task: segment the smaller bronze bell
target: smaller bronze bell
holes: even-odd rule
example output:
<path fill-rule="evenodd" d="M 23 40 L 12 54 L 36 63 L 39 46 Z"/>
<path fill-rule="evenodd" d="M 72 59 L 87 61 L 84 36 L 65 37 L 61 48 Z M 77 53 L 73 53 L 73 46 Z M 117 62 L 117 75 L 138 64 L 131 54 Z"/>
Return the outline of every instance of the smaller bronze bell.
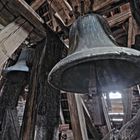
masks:
<path fill-rule="evenodd" d="M 128 48 L 123 47 L 119 47 L 115 40 L 112 36 L 108 24 L 102 16 L 95 14 L 89 14 L 78 18 L 72 26 L 70 32 L 69 42 L 70 41 L 69 55 L 56 64 L 54 68 L 51 71 L 48 78 L 49 83 L 56 88 L 62 90 L 70 92 L 83 93 L 88 93 L 91 87 L 96 87 L 96 80 L 98 80 L 100 87 L 102 91 L 116 90 L 120 90 L 134 85 L 140 83 L 140 52 L 136 50 Z"/>
<path fill-rule="evenodd" d="M 27 65 L 26 66 L 26 62 L 28 55 L 29 50 L 27 48 L 23 48 L 18 59 L 18 60 L 15 65 L 8 67 L 4 70 L 5 73 L 12 72 L 12 71 L 16 71 L 29 72 L 29 69 Z"/>

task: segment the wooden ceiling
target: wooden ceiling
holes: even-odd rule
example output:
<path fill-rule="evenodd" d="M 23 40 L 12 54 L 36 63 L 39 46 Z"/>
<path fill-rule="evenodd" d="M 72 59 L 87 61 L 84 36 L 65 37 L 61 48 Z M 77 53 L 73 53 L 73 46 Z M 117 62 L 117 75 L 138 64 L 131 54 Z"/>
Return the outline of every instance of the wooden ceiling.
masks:
<path fill-rule="evenodd" d="M 122 45 L 127 46 L 128 43 L 129 48 L 133 42 L 134 44 L 134 36 L 133 39 L 131 34 L 133 29 L 132 30 L 131 23 L 129 26 L 129 22 L 133 22 L 131 17 L 131 13 L 129 4 L 130 3 L 125 0 L 125 1 L 118 0 L 120 1 L 112 0 L 74 0 L 47 0 L 49 1 L 43 0 L 1 0 L 0 3 L 0 7 L 2 8 L 0 14 L 0 24 L 4 26 L 8 25 L 8 27 L 11 22 L 15 22 L 18 18 L 23 19 L 29 23 L 29 27 L 23 26 L 22 27 L 26 32 L 31 31 L 28 33 L 27 32 L 28 37 L 25 36 L 28 41 L 32 44 L 33 43 L 34 44 L 39 41 L 46 36 L 46 30 L 44 26 L 44 23 L 60 36 L 59 37 L 64 41 L 64 43 L 68 45 L 69 43 L 68 37 L 70 25 L 73 23 L 78 16 L 83 15 L 89 12 L 93 11 L 102 15 L 107 19 L 110 26 L 113 30 L 120 29 L 120 34 L 117 34 L 117 38 L 116 35 L 116 31 L 114 34 L 118 41 L 123 34 L 125 42 L 118 42 Z M 19 45 L 15 47 L 11 50 L 11 47 L 6 49 L 11 52 L 9 52 L 4 57 L 1 55 L 4 60 L 7 60 L 9 57 L 16 49 L 25 39 L 21 40 Z M 127 42 L 127 37 L 131 39 Z M 29 29 L 34 28 L 30 31 Z M 8 29 L 5 29 L 5 33 L 6 31 Z M 8 36 L 12 33 L 8 33 L 10 34 L 6 36 Z"/>

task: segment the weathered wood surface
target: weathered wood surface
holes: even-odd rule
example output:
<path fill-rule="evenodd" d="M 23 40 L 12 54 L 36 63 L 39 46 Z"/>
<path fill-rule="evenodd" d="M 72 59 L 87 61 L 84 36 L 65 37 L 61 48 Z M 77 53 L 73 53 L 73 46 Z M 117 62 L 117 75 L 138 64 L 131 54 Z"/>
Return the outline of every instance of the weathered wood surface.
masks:
<path fill-rule="evenodd" d="M 121 128 L 119 132 L 119 140 L 139 140 L 140 138 L 140 133 L 139 132 L 140 128 L 140 124 L 139 126 L 140 122 L 140 110 L 138 110 L 138 111 L 135 117 L 134 117 Z"/>
<path fill-rule="evenodd" d="M 101 97 L 96 95 L 97 96 L 92 96 L 90 97 L 89 95 L 85 95 L 82 97 L 89 113 L 94 124 L 97 125 L 105 125 L 105 119 L 103 110 L 102 105 Z"/>
<path fill-rule="evenodd" d="M 40 25 L 35 27 L 39 28 L 41 25 L 42 27 L 41 22 L 44 22 L 37 16 L 36 18 L 35 14 L 36 16 L 35 10 L 37 10 L 40 6 L 36 0 L 32 5 L 34 9 L 35 8 L 34 11 L 31 7 L 22 1 L 21 1 L 22 3 L 19 2 L 18 4 L 22 7 L 21 11 L 18 11 L 22 14 L 20 15 L 28 16 L 26 15 L 31 15 L 32 18 L 33 16 L 33 21 L 31 17 L 31 20 L 30 23 L 28 22 L 24 19 L 20 17 L 16 18 L 15 16 L 14 19 L 10 20 L 10 21 L 14 20 L 14 21 L 6 26 L 0 33 L 0 45 L 1 43 L 0 52 L 0 70 L 4 63 L 14 52 L 28 36 L 33 30 L 33 26 L 31 24 L 36 23 L 34 22 L 38 21 L 37 23 L 41 24 Z M 13 12 L 11 8 L 12 8 L 12 5 L 13 0 L 9 2 L 7 6 L 11 7 L 9 10 L 10 11 L 11 9 L 11 13 Z M 17 8 L 15 7 L 14 8 L 13 6 L 14 12 L 15 10 L 17 14 Z M 5 5 L 7 0 L 2 2 L 4 2 Z M 29 21 L 30 17 L 29 17 L 27 17 Z M 37 38 L 37 36 L 33 38 Z M 8 14 L 7 17 L 5 18 L 8 18 Z M 29 11 L 28 9 L 29 6 Z M 32 35 L 33 37 L 33 32 Z M 7 22 L 9 23 L 9 21 Z M 25 13 L 26 12 L 28 13 Z"/>
<path fill-rule="evenodd" d="M 47 78 L 49 73 L 52 68 L 62 57 L 63 49 L 65 49 L 64 45 L 54 33 L 49 29 L 47 29 L 47 38 L 43 41 L 38 44 L 36 48 L 36 53 L 40 53 L 40 55 L 35 54 L 34 65 L 32 69 L 32 74 L 30 82 L 29 95 L 27 101 L 21 132 L 20 139 L 23 140 L 33 140 L 34 138 L 35 124 L 37 124 L 37 128 L 38 132 L 36 137 L 41 140 L 52 140 L 54 133 L 54 131 L 58 124 L 59 120 L 59 113 L 60 91 L 57 90 L 51 87 L 48 83 Z M 37 50 L 41 48 L 41 51 Z M 40 136 L 40 131 L 42 132 Z M 37 123 L 36 121 L 37 118 Z"/>
<path fill-rule="evenodd" d="M 75 96 L 77 107 L 78 112 L 77 112 L 79 116 L 80 125 L 82 134 L 83 140 L 86 139 L 88 139 L 87 129 L 85 119 L 84 111 L 83 110 L 82 99 L 80 95 L 79 94 L 75 94 Z"/>
<path fill-rule="evenodd" d="M 76 101 L 76 97 L 74 96 L 77 96 L 71 93 L 67 93 L 67 96 L 69 108 L 71 121 L 72 129 L 74 137 L 74 140 L 85 140 L 85 137 L 83 132 L 82 129 L 86 129 L 86 125 L 82 125 L 82 123 L 80 119 L 80 117 L 84 116 L 84 114 L 79 113 L 79 111 L 78 104 L 80 104 Z"/>
<path fill-rule="evenodd" d="M 132 88 L 125 90 L 123 90 L 122 99 L 122 100 L 124 112 L 123 124 L 125 124 L 129 121 L 131 120 L 132 116 L 132 98 L 133 90 Z"/>
<path fill-rule="evenodd" d="M 3 121 L 2 129 L 0 137 L 1 140 L 18 140 L 19 138 L 20 127 L 18 118 L 17 113 L 17 112 L 16 108 L 12 109 L 6 109 Z"/>
<path fill-rule="evenodd" d="M 38 67 L 40 60 L 41 55 L 43 48 L 43 46 L 40 46 L 40 48 L 37 47 L 35 54 L 36 57 L 35 57 L 32 68 L 30 79 L 29 88 L 29 92 L 28 97 L 26 102 L 25 111 L 23 119 L 23 121 L 20 133 L 20 139 L 23 140 L 32 140 L 34 136 L 33 137 L 35 126 L 36 117 L 37 109 L 36 103 L 37 101 L 37 91 L 38 77 L 37 72 L 38 74 Z"/>
<path fill-rule="evenodd" d="M 133 17 L 130 17 L 129 20 L 128 33 L 128 42 L 127 43 L 128 47 L 130 47 L 131 49 L 131 47 L 134 42 L 133 33 L 134 35 L 133 24 L 133 19 L 134 21 Z"/>
<path fill-rule="evenodd" d="M 42 37 L 46 35 L 45 30 L 42 24 L 44 23 L 43 19 L 36 13 L 34 9 L 30 6 L 23 0 L 15 1 L 17 0 L 11 0 L 11 3 L 13 7 L 13 9 L 23 16 L 26 20 L 34 26 L 38 31 L 37 33 L 41 35 L 42 35 Z M 35 8 L 35 5 L 34 6 Z"/>
<path fill-rule="evenodd" d="M 124 11 L 114 15 L 114 16 L 111 17 L 106 20 L 108 21 L 110 26 L 112 27 L 116 25 L 118 25 L 122 23 L 128 19 L 130 16 L 131 18 L 131 13 L 130 9 L 128 9 Z"/>
<path fill-rule="evenodd" d="M 3 93 L 1 98 L 0 99 L 1 107 L 9 108 L 13 109 L 12 108 L 16 107 L 18 99 L 18 97 L 22 90 L 23 92 L 24 88 L 25 84 L 26 86 L 27 78 L 27 73 L 19 72 L 9 72 L 6 77 L 7 80 L 6 81 L 4 86 L 2 90 Z"/>
<path fill-rule="evenodd" d="M 11 56 L 14 52 L 22 43 L 27 37 L 32 30 L 33 28 L 30 24 L 23 19 L 21 18 L 17 18 L 15 21 L 5 27 L 0 33 L 0 69 L 1 69 L 3 64 L 5 63 L 7 59 L 11 57 Z"/>
<path fill-rule="evenodd" d="M 47 83 L 48 75 L 53 66 L 63 57 L 67 55 L 64 53 L 66 50 L 65 46 L 53 32 L 48 29 L 47 32 L 47 42 L 43 52 L 43 56 L 41 65 L 40 69 L 39 84 L 40 89 L 39 93 L 40 93 L 38 110 L 38 114 L 40 117 L 39 119 L 38 117 L 37 125 L 38 127 L 42 127 L 44 129 L 42 129 L 44 133 L 43 136 L 41 136 L 40 140 L 52 140 L 54 136 L 55 127 L 56 128 L 58 127 L 59 119 L 59 115 L 60 109 L 59 111 L 60 105 L 60 91 L 53 88 Z"/>
<path fill-rule="evenodd" d="M 111 132 L 112 128 L 111 129 L 111 124 L 110 119 L 108 114 L 108 110 L 104 97 L 101 97 L 102 106 L 105 118 L 107 127 L 108 128 L 108 132 Z"/>
<path fill-rule="evenodd" d="M 93 140 L 100 140 L 101 138 L 101 136 L 97 130 L 94 124 L 88 111 L 86 107 L 84 102 L 82 101 L 83 108 L 86 122 L 87 127 L 89 131 L 92 136 Z"/>
<path fill-rule="evenodd" d="M 44 4 L 46 0 L 35 0 L 31 5 L 32 8 L 36 11 L 40 6 Z"/>
<path fill-rule="evenodd" d="M 55 1 L 48 0 L 48 2 L 50 6 L 60 17 L 63 21 L 65 24 L 67 20 L 69 22 L 74 20 L 74 16 L 70 17 L 70 14 L 68 14 L 72 12 L 72 9 L 71 4 L 70 6 L 68 2 L 65 2 L 65 0 L 53 0 Z"/>
<path fill-rule="evenodd" d="M 2 140 L 7 136 L 10 134 L 10 130 L 12 133 L 13 131 L 18 132 L 17 130 L 15 131 L 16 128 L 13 129 L 13 127 L 11 121 L 8 119 L 11 119 L 7 116 L 8 114 L 6 113 L 10 113 L 10 117 L 14 112 L 12 111 L 16 110 L 17 103 L 19 96 L 24 89 L 25 86 L 27 82 L 27 77 L 26 73 L 20 72 L 15 72 L 17 73 L 11 72 L 7 74 L 6 79 L 7 79 L 3 87 L 2 92 L 2 96 L 0 98 L 0 125 L 2 133 L 1 138 Z M 19 139 L 18 138 L 19 136 L 19 132 L 17 135 L 15 132 L 16 139 L 13 136 L 13 140 Z M 7 119 L 4 118 L 6 117 Z"/>
<path fill-rule="evenodd" d="M 0 3 L 0 10 L 1 8 L 0 12 L 1 10 L 0 15 L 0 23 L 5 26 L 6 26 L 11 22 L 15 20 L 16 16 L 16 14 L 10 11 L 10 6 L 9 8 L 10 1 L 6 0 L 1 0 Z"/>

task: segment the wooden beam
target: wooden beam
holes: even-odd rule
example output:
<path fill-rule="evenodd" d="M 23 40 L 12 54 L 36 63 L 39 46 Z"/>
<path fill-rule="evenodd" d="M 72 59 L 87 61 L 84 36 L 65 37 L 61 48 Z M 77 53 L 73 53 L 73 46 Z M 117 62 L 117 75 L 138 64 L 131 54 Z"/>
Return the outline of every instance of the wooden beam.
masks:
<path fill-rule="evenodd" d="M 14 22 L 13 22 L 5 27 L 0 33 L 0 68 L 1 70 L 2 66 L 6 61 L 22 43 L 28 36 L 29 34 L 33 29 L 33 28 L 28 22 L 21 18 L 16 19 Z"/>
<path fill-rule="evenodd" d="M 36 49 L 34 58 L 34 62 L 32 68 L 30 81 L 29 88 L 28 101 L 27 99 L 25 110 L 22 128 L 21 130 L 20 137 L 21 140 L 33 140 L 34 138 L 35 124 L 40 129 L 37 129 L 42 131 L 41 139 L 51 140 L 53 139 L 54 131 L 57 126 L 59 123 L 59 118 L 60 96 L 60 91 L 51 87 L 48 82 L 47 79 L 48 79 L 48 75 L 53 66 L 61 59 L 63 54 L 64 54 L 65 46 L 55 33 L 48 29 L 47 30 L 47 37 L 36 46 Z M 40 117 L 39 118 L 37 122 L 36 120 L 37 114 L 37 112 Z"/>
<path fill-rule="evenodd" d="M 16 123 L 16 120 L 14 120 L 16 116 L 16 114 L 14 113 L 16 109 L 17 103 L 19 96 L 23 90 L 25 86 L 27 83 L 27 73 L 22 72 L 18 72 L 12 73 L 9 72 L 6 76 L 5 78 L 8 79 L 5 82 L 5 84 L 2 91 L 2 96 L 0 98 L 0 120 L 1 124 L 5 124 L 5 127 L 6 128 L 2 128 L 3 137 L 4 139 L 7 134 L 8 136 L 10 132 L 11 134 L 10 130 L 11 131 L 16 131 L 14 133 L 15 137 L 9 138 L 12 140 L 18 140 L 19 136 L 19 130 Z M 12 123 L 8 120 L 5 120 L 5 117 L 9 117 L 7 115 L 9 114 L 10 112 L 10 118 L 7 119 L 9 119 L 13 118 Z M 16 129 L 17 130 L 12 130 L 8 127 L 6 125 L 8 122 L 8 126 L 12 126 L 12 129 Z M 12 124 L 16 124 L 15 128 L 14 128 Z"/>
<path fill-rule="evenodd" d="M 105 121 L 103 109 L 101 99 L 100 95 L 99 97 L 98 95 L 89 97 L 90 96 L 87 95 L 83 96 L 83 99 L 86 106 L 91 117 L 91 118 L 93 121 L 95 125 L 104 125 L 106 124 Z"/>
<path fill-rule="evenodd" d="M 133 34 L 134 30 L 133 29 L 133 17 L 130 17 L 129 20 L 128 33 L 128 42 L 127 43 L 129 44 L 127 44 L 130 49 L 133 43 L 134 43 Z"/>
<path fill-rule="evenodd" d="M 1 132 L 0 139 L 3 140 L 7 139 L 8 140 L 8 139 L 13 140 L 18 140 L 19 136 L 19 132 L 20 128 L 18 120 L 16 108 L 12 109 L 6 109 L 4 114 L 1 115 L 5 115 L 4 116 L 1 128 Z"/>
<path fill-rule="evenodd" d="M 92 0 L 85 0 L 85 13 L 86 13 L 90 10 L 92 10 L 90 8 L 92 7 L 93 10 L 93 3 L 89 2 Z M 93 0 L 93 1 L 94 1 L 95 0 Z"/>
<path fill-rule="evenodd" d="M 33 26 L 24 19 L 20 17 L 17 18 L 17 19 L 8 25 L 1 31 L 0 32 L 0 69 L 2 69 L 2 65 L 6 62 L 7 59 L 11 57 L 11 56 L 14 52 L 23 42 L 33 30 Z M 29 12 L 31 12 L 27 10 L 29 9 L 27 9 L 29 6 L 28 7 L 26 3 L 25 6 L 26 4 L 26 11 L 28 11 L 27 13 L 24 12 L 25 16 L 24 14 L 25 18 L 27 14 Z M 31 5 L 37 8 L 39 8 L 39 6 L 37 5 L 35 5 L 39 3 L 37 3 L 35 0 L 36 3 L 36 4 L 35 3 L 34 3 Z M 36 22 L 40 24 L 41 24 L 42 27 L 42 23 L 39 23 L 43 20 Z M 30 10 L 33 11 L 34 14 L 33 8 L 32 10 Z M 24 9 L 23 7 L 21 10 L 23 9 Z M 22 6 L 24 7 L 23 4 Z M 28 18 L 30 19 L 29 16 Z M 37 20 L 35 17 L 34 18 Z M 38 28 L 37 25 L 36 27 Z M 19 11 L 21 12 L 23 11 Z M 34 24 L 36 24 L 35 22 Z"/>
<path fill-rule="evenodd" d="M 67 8 L 71 11 L 72 11 L 72 7 L 71 6 L 67 1 L 68 0 L 64 0 L 64 4 L 65 3 Z"/>
<path fill-rule="evenodd" d="M 94 5 L 93 6 L 93 10 L 95 11 L 105 8 L 106 6 L 110 6 L 109 5 L 114 3 L 114 0 L 104 0 L 106 1 L 101 0 L 103 1 L 99 0 L 101 1 L 97 0 L 99 1 L 96 0 Z"/>
<path fill-rule="evenodd" d="M 0 23 L 5 26 L 9 24 L 11 22 L 17 17 L 20 16 L 20 12 L 23 12 L 18 9 L 22 7 L 18 7 L 20 6 L 16 4 L 19 3 L 21 3 L 25 5 L 28 5 L 28 7 L 32 8 L 31 7 L 35 10 L 36 10 L 46 1 L 44 0 L 35 0 L 30 7 L 28 4 L 23 0 L 22 1 L 18 0 L 20 1 L 16 0 L 15 1 L 11 0 L 1 0 L 0 3 L 0 10 L 1 8 L 0 17 Z M 33 14 L 36 16 L 38 15 Z M 16 11 L 19 10 L 19 12 Z"/>
<path fill-rule="evenodd" d="M 65 0 L 59 0 L 60 3 L 66 14 L 69 20 L 71 17 L 69 16 L 70 10 L 70 8 L 66 2 L 63 1 Z"/>
<path fill-rule="evenodd" d="M 71 17 L 69 16 L 70 10 L 70 6 L 69 8 L 66 2 L 63 1 L 65 0 L 52 0 L 54 1 L 48 0 L 49 5 L 50 5 L 55 12 L 60 16 L 64 23 L 68 20 L 69 21 L 70 20 L 71 22 Z"/>
<path fill-rule="evenodd" d="M 77 102 L 77 107 L 79 118 L 81 129 L 83 140 L 87 140 L 88 139 L 87 130 L 86 126 L 84 113 L 82 103 L 81 95 L 77 94 L 75 94 L 76 104 Z"/>
<path fill-rule="evenodd" d="M 45 0 L 35 0 L 31 5 L 31 6 L 35 11 L 40 7 L 47 1 Z"/>
<path fill-rule="evenodd" d="M 101 97 L 102 105 L 105 118 L 107 126 L 109 132 L 111 132 L 112 128 L 111 127 L 110 119 L 109 119 L 107 107 L 105 101 L 104 97 Z"/>
<path fill-rule="evenodd" d="M 0 23 L 5 26 L 6 26 L 10 23 L 15 19 L 15 16 L 17 16 L 12 10 L 11 12 L 11 7 L 8 5 L 10 5 L 10 1 L 6 0 L 1 0 L 0 3 L 0 10 L 1 8 L 0 13 Z"/>
<path fill-rule="evenodd" d="M 123 4 L 121 7 L 120 5 L 120 11 L 122 12 L 130 10 L 130 3 L 125 3 L 127 4 Z"/>
<path fill-rule="evenodd" d="M 34 138 L 35 125 L 36 121 L 37 111 L 37 87 L 38 81 L 37 83 L 38 79 L 38 66 L 40 62 L 40 58 L 42 53 L 41 53 L 43 49 L 43 46 L 40 46 L 40 48 L 36 47 L 35 54 L 36 58 L 35 56 L 34 60 L 31 73 L 29 85 L 29 93 L 27 97 L 25 108 L 24 114 L 23 117 L 22 125 L 21 127 L 19 140 L 33 140 Z"/>
<path fill-rule="evenodd" d="M 128 3 L 126 1 L 122 1 L 108 0 L 95 0 L 93 7 L 93 10 L 97 12 L 103 12 L 103 13 L 107 11 L 109 9 L 111 9 L 117 6 L 117 7 L 123 5 L 121 4 Z"/>
<path fill-rule="evenodd" d="M 65 124 L 65 121 L 63 113 L 61 103 L 60 105 L 60 115 L 61 123 L 64 124 Z"/>
<path fill-rule="evenodd" d="M 82 103 L 85 117 L 86 122 L 88 129 L 91 134 L 93 138 L 93 140 L 100 140 L 101 138 L 101 136 L 100 135 L 96 129 L 96 128 L 93 122 L 87 109 L 84 102 L 83 101 L 82 99 Z"/>
<path fill-rule="evenodd" d="M 133 93 L 132 89 L 133 90 L 132 88 L 125 90 L 123 90 L 122 99 L 122 100 L 124 112 L 124 117 L 123 124 L 124 124 L 131 120 L 132 116 L 132 91 Z"/>
<path fill-rule="evenodd" d="M 109 23 L 109 24 L 111 27 L 117 25 L 115 24 L 120 24 L 127 20 L 130 16 L 131 18 L 131 13 L 130 9 L 127 11 L 125 11 L 115 15 L 107 19 L 107 20 Z"/>
<path fill-rule="evenodd" d="M 70 0 L 71 4 L 71 5 L 73 9 L 73 11 L 75 7 L 79 7 L 80 5 L 80 0 L 73 0 L 75 1 L 71 0 Z"/>
<path fill-rule="evenodd" d="M 134 18 L 132 17 L 130 17 L 129 20 L 128 33 L 128 47 L 130 47 L 135 44 L 135 36 L 138 34 L 140 34 L 140 28 L 137 24 Z"/>
<path fill-rule="evenodd" d="M 81 99 L 80 95 L 75 95 L 71 93 L 67 93 L 68 102 L 70 113 L 71 120 L 72 126 L 73 136 L 74 134 L 74 140 L 88 140 L 87 132 L 86 127 L 84 115 L 83 109 L 81 101 Z"/>
<path fill-rule="evenodd" d="M 39 34 L 43 36 L 47 35 L 46 34 L 45 30 L 43 26 L 44 22 L 42 18 L 34 11 L 32 7 L 27 4 L 24 0 L 11 0 L 11 3 L 13 7 L 13 9 L 17 11 L 28 21 L 38 30 L 38 34 Z M 35 8 L 35 5 L 34 6 Z"/>

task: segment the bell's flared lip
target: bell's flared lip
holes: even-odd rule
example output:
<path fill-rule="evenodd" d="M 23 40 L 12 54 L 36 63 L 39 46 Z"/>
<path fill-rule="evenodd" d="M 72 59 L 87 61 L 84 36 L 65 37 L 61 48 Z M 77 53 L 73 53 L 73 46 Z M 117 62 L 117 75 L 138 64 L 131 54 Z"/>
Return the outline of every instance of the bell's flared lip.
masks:
<path fill-rule="evenodd" d="M 94 48 L 86 50 L 82 50 L 69 55 L 57 63 L 50 72 L 48 76 L 48 80 L 49 84 L 53 86 L 55 88 L 63 91 L 70 92 L 76 92 L 68 89 L 65 89 L 61 84 L 61 77 L 63 73 L 63 72 L 72 67 L 82 63 L 94 61 L 99 60 L 109 60 L 113 59 L 120 60 L 124 60 L 132 63 L 139 67 L 139 71 L 140 69 L 140 51 L 135 50 L 130 48 L 120 47 L 97 47 L 99 48 Z M 139 84 L 137 83 L 136 83 L 134 84 Z"/>

